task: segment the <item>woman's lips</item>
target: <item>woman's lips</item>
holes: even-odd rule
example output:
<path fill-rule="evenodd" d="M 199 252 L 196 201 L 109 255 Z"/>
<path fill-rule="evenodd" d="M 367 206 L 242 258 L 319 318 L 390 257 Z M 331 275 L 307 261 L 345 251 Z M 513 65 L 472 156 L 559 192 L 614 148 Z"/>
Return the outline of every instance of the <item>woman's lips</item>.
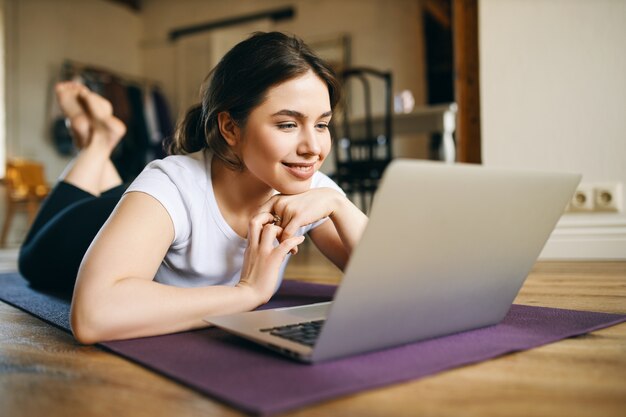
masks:
<path fill-rule="evenodd" d="M 299 179 L 304 180 L 311 178 L 315 172 L 315 163 L 292 163 L 282 162 L 283 165 L 289 173 Z"/>

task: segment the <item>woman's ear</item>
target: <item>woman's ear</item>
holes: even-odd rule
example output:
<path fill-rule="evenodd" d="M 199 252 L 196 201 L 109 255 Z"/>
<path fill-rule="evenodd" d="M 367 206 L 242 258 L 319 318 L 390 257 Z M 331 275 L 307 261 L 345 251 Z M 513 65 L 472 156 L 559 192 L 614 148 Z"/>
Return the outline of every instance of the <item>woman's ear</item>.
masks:
<path fill-rule="evenodd" d="M 222 136 L 225 140 L 231 147 L 235 146 L 239 144 L 241 131 L 237 125 L 228 112 L 219 112 L 218 115 L 218 124 L 220 132 Z"/>

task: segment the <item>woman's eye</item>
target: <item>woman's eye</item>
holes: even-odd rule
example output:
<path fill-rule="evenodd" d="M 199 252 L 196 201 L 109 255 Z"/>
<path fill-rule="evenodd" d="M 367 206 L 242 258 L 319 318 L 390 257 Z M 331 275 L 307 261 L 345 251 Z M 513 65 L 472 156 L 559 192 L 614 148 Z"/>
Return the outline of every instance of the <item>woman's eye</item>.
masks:
<path fill-rule="evenodd" d="M 290 130 L 296 128 L 296 124 L 294 123 L 282 123 L 277 125 L 279 129 L 284 130 Z"/>
<path fill-rule="evenodd" d="M 325 130 L 329 128 L 328 124 L 324 123 L 320 123 L 315 126 L 320 130 Z"/>

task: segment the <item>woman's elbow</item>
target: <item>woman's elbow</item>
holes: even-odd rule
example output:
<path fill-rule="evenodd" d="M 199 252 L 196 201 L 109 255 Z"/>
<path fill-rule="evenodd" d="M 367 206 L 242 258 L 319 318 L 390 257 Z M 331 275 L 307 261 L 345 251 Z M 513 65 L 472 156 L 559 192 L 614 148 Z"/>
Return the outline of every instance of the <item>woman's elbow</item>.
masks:
<path fill-rule="evenodd" d="M 93 310 L 81 305 L 81 303 L 76 303 L 74 299 L 73 301 L 70 314 L 70 326 L 75 339 L 80 343 L 86 345 L 98 343 L 105 340 L 105 330 L 101 324 L 101 321 Z"/>

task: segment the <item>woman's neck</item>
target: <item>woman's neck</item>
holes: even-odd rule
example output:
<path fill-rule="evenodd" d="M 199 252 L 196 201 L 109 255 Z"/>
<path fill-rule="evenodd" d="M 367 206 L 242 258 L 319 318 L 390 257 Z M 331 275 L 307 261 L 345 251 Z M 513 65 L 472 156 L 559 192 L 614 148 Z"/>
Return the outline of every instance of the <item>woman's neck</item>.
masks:
<path fill-rule="evenodd" d="M 211 164 L 211 177 L 215 198 L 224 218 L 237 233 L 243 237 L 247 234 L 247 225 L 250 219 L 256 212 L 260 206 L 264 203 L 274 194 L 274 190 L 269 187 L 250 174 L 248 170 L 236 171 L 229 168 L 217 157 L 213 157 Z M 245 221 L 245 228 L 241 225 Z"/>

